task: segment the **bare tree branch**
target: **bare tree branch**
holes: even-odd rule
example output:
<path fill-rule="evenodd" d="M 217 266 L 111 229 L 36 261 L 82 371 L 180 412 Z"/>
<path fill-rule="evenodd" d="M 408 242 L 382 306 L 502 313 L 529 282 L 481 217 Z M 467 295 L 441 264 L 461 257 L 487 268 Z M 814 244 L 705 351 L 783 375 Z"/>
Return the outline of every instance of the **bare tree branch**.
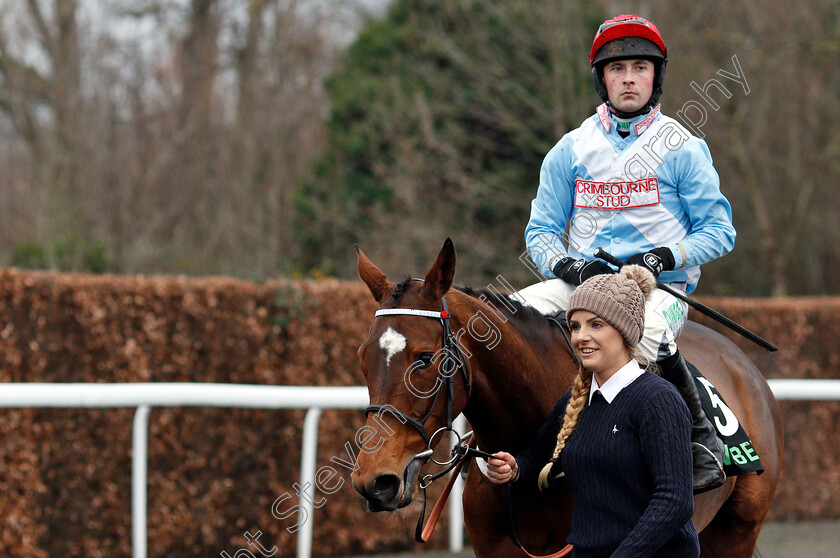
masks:
<path fill-rule="evenodd" d="M 52 62 L 56 59 L 55 44 L 55 40 L 49 29 L 37 0 L 27 0 L 27 7 L 29 14 L 33 21 L 36 29 L 39 35 L 39 42 L 49 56 Z"/>

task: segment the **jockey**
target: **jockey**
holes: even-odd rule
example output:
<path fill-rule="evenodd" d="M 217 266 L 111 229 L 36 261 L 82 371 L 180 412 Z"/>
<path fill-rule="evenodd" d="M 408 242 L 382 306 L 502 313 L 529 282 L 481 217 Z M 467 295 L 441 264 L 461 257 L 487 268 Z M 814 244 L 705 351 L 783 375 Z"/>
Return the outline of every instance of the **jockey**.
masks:
<path fill-rule="evenodd" d="M 654 24 L 636 15 L 622 15 L 605 21 L 596 32 L 589 58 L 596 90 L 604 102 L 580 127 L 566 134 L 547 154 L 540 170 L 540 182 L 525 233 L 528 254 L 548 280 L 518 291 L 527 304 L 548 315 L 564 310 L 574 289 L 591 276 L 615 271 L 592 255 L 599 246 L 629 264 L 642 265 L 673 288 L 689 293 L 695 289 L 700 275 L 699 266 L 727 254 L 733 248 L 735 236 L 730 204 L 720 191 L 720 184 L 706 142 L 692 135 L 675 120 L 661 113 L 659 103 L 667 60 L 667 48 Z M 717 487 L 724 481 L 724 447 L 703 411 L 693 378 L 675 343 L 686 322 L 688 304 L 657 288 L 646 304 L 644 335 L 639 347 L 642 354 L 657 363 L 663 377 L 675 385 L 687 403 L 692 416 L 695 493 Z"/>

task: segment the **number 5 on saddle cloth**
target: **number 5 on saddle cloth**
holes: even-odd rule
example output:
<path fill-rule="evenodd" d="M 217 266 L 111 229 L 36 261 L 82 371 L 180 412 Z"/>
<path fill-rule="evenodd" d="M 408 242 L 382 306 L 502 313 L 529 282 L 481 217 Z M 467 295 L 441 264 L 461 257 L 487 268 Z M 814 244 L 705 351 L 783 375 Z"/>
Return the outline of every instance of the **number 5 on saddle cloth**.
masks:
<path fill-rule="evenodd" d="M 711 382 L 703 376 L 693 364 L 687 363 L 696 383 L 703 410 L 714 426 L 725 447 L 724 464 L 724 471 L 728 477 L 753 472 L 760 474 L 765 471 L 760 458 L 751 441 L 735 415 L 723 400 L 720 394 Z"/>

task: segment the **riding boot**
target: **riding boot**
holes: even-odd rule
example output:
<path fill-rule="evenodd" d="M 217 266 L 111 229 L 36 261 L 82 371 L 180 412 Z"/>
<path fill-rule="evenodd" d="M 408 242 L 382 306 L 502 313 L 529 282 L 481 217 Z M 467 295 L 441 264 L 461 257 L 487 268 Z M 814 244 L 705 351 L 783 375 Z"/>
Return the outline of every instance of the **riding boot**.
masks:
<path fill-rule="evenodd" d="M 686 402 L 692 418 L 692 451 L 694 468 L 693 475 L 693 488 L 695 494 L 716 488 L 722 485 L 726 478 L 722 465 L 724 457 L 724 447 L 722 441 L 718 438 L 715 428 L 704 413 L 694 379 L 685 361 L 677 350 L 672 356 L 657 362 L 663 378 L 674 384 L 683 398 Z"/>

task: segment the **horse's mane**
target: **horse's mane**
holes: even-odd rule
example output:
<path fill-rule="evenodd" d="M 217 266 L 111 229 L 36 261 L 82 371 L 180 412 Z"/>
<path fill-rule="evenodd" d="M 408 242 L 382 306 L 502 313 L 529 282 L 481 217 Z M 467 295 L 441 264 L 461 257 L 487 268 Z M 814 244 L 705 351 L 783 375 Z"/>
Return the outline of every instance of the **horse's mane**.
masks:
<path fill-rule="evenodd" d="M 530 306 L 526 305 L 519 299 L 515 296 L 503 294 L 499 292 L 488 289 L 477 289 L 471 286 L 454 286 L 453 288 L 481 301 L 487 303 L 491 303 L 493 307 L 507 316 L 512 316 L 527 321 L 533 321 L 549 323 L 549 317 Z"/>
<path fill-rule="evenodd" d="M 512 317 L 523 322 L 535 322 L 549 324 L 550 317 L 525 304 L 515 296 L 488 289 L 478 289 L 468 285 L 458 286 L 454 284 L 453 289 L 461 292 L 486 304 L 491 304 L 495 310 L 508 317 Z M 396 285 L 391 295 L 396 301 L 400 299 L 415 279 L 408 276 Z"/>

